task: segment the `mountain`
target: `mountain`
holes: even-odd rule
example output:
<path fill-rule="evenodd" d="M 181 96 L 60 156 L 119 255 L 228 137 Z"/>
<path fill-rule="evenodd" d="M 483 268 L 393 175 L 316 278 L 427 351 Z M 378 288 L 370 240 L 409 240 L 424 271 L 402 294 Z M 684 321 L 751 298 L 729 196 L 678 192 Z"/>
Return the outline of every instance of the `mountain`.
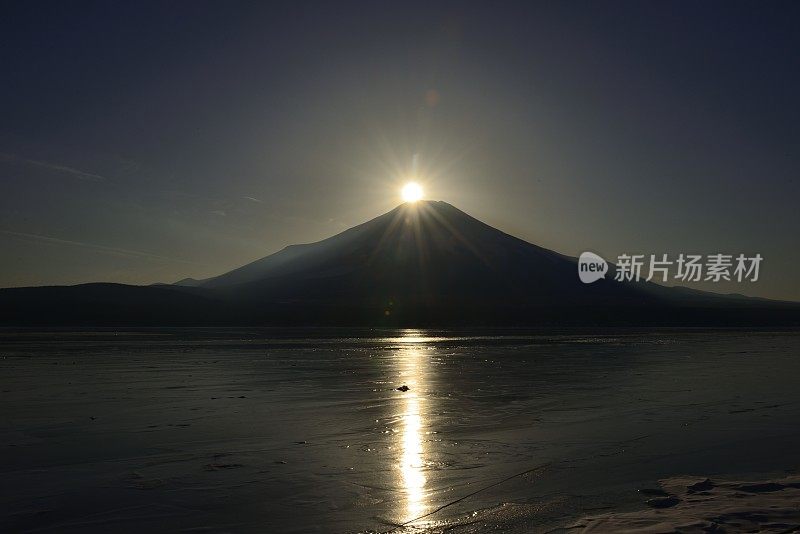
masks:
<path fill-rule="evenodd" d="M 654 296 L 634 286 L 603 280 L 591 285 L 582 284 L 576 275 L 576 260 L 526 242 L 495 229 L 444 202 L 424 201 L 412 204 L 404 204 L 381 216 L 318 243 L 290 246 L 276 253 L 219 276 L 198 282 L 197 286 L 239 299 L 265 301 L 297 301 L 323 303 L 358 302 L 367 305 L 423 305 L 427 306 L 535 304 L 541 306 L 603 303 L 612 298 L 615 303 L 639 304 L 652 301 Z"/>
<path fill-rule="evenodd" d="M 534 245 L 491 227 L 444 202 L 423 201 L 404 205 L 374 219 L 317 243 L 295 245 L 226 273 L 205 280 L 185 279 L 175 284 L 141 287 L 107 284 L 44 288 L 20 288 L 0 290 L 0 323 L 9 324 L 287 324 L 401 325 L 408 326 L 468 324 L 495 325 L 639 324 L 662 325 L 800 324 L 800 305 L 743 298 L 646 283 L 624 283 L 613 281 L 614 265 L 605 279 L 586 285 L 577 278 L 577 260 Z"/>

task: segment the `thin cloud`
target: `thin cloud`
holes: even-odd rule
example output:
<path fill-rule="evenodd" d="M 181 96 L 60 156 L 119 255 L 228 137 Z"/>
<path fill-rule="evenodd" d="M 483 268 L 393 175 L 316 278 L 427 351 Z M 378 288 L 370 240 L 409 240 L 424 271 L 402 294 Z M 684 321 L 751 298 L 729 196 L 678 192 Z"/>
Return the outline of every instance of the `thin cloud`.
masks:
<path fill-rule="evenodd" d="M 257 198 L 249 196 L 244 196 L 243 198 L 250 201 L 258 203 L 263 203 L 263 201 Z"/>
<path fill-rule="evenodd" d="M 158 255 L 146 252 L 100 245 L 90 243 L 67 240 L 42 235 L 2 230 L 0 233 L 10 236 L 52 244 L 75 246 L 112 254 L 138 258 L 179 263 L 198 266 L 206 266 L 206 265 L 191 261 Z"/>
<path fill-rule="evenodd" d="M 106 177 L 96 174 L 87 172 L 67 166 L 54 163 L 24 158 L 12 154 L 4 153 L 0 153 L 0 158 L 7 161 L 18 161 L 33 166 L 46 169 L 57 172 L 68 174 L 80 180 L 95 182 L 102 182 L 107 180 Z"/>

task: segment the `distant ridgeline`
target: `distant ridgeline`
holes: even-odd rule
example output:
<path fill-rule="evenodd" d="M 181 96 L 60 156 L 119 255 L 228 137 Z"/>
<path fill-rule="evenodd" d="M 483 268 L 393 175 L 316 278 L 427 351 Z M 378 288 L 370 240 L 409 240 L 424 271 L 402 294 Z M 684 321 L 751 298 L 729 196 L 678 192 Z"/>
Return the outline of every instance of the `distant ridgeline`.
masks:
<path fill-rule="evenodd" d="M 403 205 L 372 220 L 317 243 L 296 245 L 214 278 L 148 286 L 97 283 L 69 286 L 0 289 L 0 325 L 126 326 L 241 325 L 442 326 L 473 325 L 498 326 L 623 325 L 662 326 L 800 326 L 800 304 L 666 287 L 647 282 L 614 282 L 614 266 L 609 266 L 611 276 L 586 285 L 578 279 L 576 259 L 533 245 L 488 226 L 445 202 L 426 201 Z"/>

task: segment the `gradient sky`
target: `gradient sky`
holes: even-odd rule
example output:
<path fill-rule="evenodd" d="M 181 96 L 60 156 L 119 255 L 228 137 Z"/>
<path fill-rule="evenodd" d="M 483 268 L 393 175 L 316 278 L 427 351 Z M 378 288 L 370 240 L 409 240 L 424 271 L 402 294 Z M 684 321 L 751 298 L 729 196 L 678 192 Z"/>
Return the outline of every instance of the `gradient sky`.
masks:
<path fill-rule="evenodd" d="M 27 2 L 5 3 L 0 23 L 0 248 L 0 287 L 109 281 L 139 284 L 218 274 L 293 244 L 320 240 L 391 209 L 399 202 L 398 189 L 414 167 L 428 198 L 445 200 L 489 224 L 527 240 L 572 256 L 589 249 L 613 260 L 620 253 L 761 253 L 764 259 L 759 283 L 698 286 L 719 291 L 800 300 L 800 184 L 800 2 L 549 2 L 535 5 L 493 2 L 248 3 L 242 2 Z"/>

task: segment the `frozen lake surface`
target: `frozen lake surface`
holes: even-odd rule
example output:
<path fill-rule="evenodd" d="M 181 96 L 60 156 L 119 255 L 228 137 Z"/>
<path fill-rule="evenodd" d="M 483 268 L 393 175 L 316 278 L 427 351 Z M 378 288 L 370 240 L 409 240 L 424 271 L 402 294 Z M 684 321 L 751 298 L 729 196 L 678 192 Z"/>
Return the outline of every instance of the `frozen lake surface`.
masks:
<path fill-rule="evenodd" d="M 139 532 L 143 531 L 282 532 L 413 532 L 449 526 L 459 533 L 495 529 L 538 533 L 567 524 L 582 515 L 641 507 L 645 497 L 637 489 L 653 487 L 657 479 L 686 474 L 744 477 L 797 472 L 800 439 L 800 337 L 797 332 L 675 331 L 521 331 L 189 329 L 154 329 L 110 331 L 0 331 L 1 446 L 0 531 Z"/>

